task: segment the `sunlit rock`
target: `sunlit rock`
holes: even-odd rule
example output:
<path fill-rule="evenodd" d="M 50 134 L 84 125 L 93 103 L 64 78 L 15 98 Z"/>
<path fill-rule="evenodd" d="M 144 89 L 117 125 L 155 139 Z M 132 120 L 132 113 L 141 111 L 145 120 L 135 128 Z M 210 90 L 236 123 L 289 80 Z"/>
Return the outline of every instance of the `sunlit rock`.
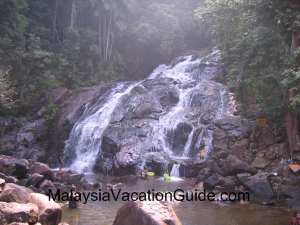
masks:
<path fill-rule="evenodd" d="M 167 206 L 162 204 L 158 202 L 131 202 L 127 203 L 120 208 L 114 221 L 113 225 L 131 225 L 135 224 L 144 225 L 182 225 L 178 218 L 171 206 Z"/>

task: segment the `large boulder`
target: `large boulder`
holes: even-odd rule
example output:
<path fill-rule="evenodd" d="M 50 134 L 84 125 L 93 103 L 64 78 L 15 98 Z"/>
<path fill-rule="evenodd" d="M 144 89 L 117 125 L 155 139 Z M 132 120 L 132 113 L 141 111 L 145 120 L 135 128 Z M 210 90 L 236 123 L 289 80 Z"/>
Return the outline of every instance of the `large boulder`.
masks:
<path fill-rule="evenodd" d="M 14 223 L 10 223 L 9 225 L 30 225 L 28 223 L 16 222 L 12 222 Z M 37 225 L 41 225 L 38 223 L 34 224 Z"/>
<path fill-rule="evenodd" d="M 264 172 L 260 172 L 255 175 L 245 174 L 238 174 L 238 178 L 241 183 L 251 191 L 254 195 L 254 199 L 260 201 L 269 201 L 273 199 L 274 194 L 272 186 L 269 180 L 270 174 Z"/>
<path fill-rule="evenodd" d="M 157 175 L 162 176 L 165 172 L 167 168 L 168 164 L 168 160 L 165 159 L 167 158 L 163 153 L 159 152 L 149 152 L 151 153 L 146 153 L 143 157 L 145 164 L 144 170 L 145 168 L 147 171 L 151 171 L 155 173 Z"/>
<path fill-rule="evenodd" d="M 0 202 L 0 224 L 4 224 L 3 225 L 12 223 L 16 222 L 20 223 L 24 223 L 35 224 L 38 220 L 38 209 L 36 205 L 29 203 L 25 204 L 15 203 L 10 203 Z"/>
<path fill-rule="evenodd" d="M 29 178 L 26 183 L 26 186 L 32 186 L 38 188 L 43 181 L 44 181 L 45 177 L 42 175 L 37 173 L 33 173 L 35 174 L 32 174 Z"/>
<path fill-rule="evenodd" d="M 18 179 L 12 176 L 9 176 L 4 174 L 0 172 L 0 178 L 5 180 L 7 184 L 8 183 L 17 183 L 18 181 Z"/>
<path fill-rule="evenodd" d="M 40 192 L 47 193 L 48 193 L 50 189 L 51 190 L 55 190 L 56 188 L 53 182 L 49 180 L 45 180 L 40 184 L 39 189 L 42 191 Z"/>
<path fill-rule="evenodd" d="M 23 159 L 17 159 L 13 157 L 2 155 L 0 155 L 0 171 L 5 174 L 10 176 L 14 176 L 20 179 L 26 177 L 29 167 L 29 163 L 27 160 Z"/>
<path fill-rule="evenodd" d="M 30 193 L 29 203 L 31 203 L 37 206 L 38 208 L 39 222 L 44 225 L 58 225 L 61 220 L 62 214 L 62 210 L 60 205 L 52 200 L 48 200 L 50 199 L 45 195 L 36 193 L 32 193 L 31 195 Z"/>
<path fill-rule="evenodd" d="M 32 192 L 31 190 L 25 187 L 17 185 L 13 183 L 6 183 L 0 195 L 0 201 L 9 202 L 27 203 Z"/>
<path fill-rule="evenodd" d="M 204 184 L 203 182 L 205 188 L 207 189 L 211 189 L 210 190 L 214 188 L 217 184 L 219 184 L 220 181 L 218 176 L 215 174 L 214 174 L 210 176 L 205 179 Z"/>
<path fill-rule="evenodd" d="M 49 168 L 49 166 L 43 163 L 39 162 L 34 162 L 30 165 L 30 169 L 29 170 L 31 174 L 34 174 L 35 173 L 43 175 L 44 177 L 48 179 L 53 180 L 55 176 L 54 175 L 53 171 Z"/>
<path fill-rule="evenodd" d="M 58 172 L 55 174 L 56 180 L 57 180 L 64 183 L 71 185 L 81 185 L 84 175 L 73 171 L 66 171 L 63 173 Z"/>
<path fill-rule="evenodd" d="M 220 169 L 221 175 L 226 176 L 230 176 L 235 175 L 239 173 L 245 173 L 249 172 L 250 173 L 254 173 L 256 172 L 255 169 L 254 169 L 245 162 L 233 155 L 229 155 L 224 159 L 222 159 L 217 162 L 218 165 Z"/>
<path fill-rule="evenodd" d="M 144 225 L 182 225 L 178 218 L 173 209 L 169 206 L 167 206 L 157 202 L 131 202 L 127 203 L 120 208 L 114 221 L 113 225 L 131 225 L 135 224 Z"/>
<path fill-rule="evenodd" d="M 142 152 L 143 152 L 143 146 L 138 137 L 132 137 L 128 136 L 127 139 L 120 140 L 116 135 L 122 135 L 117 132 L 108 134 L 110 136 L 104 136 L 101 147 L 102 150 L 96 164 L 96 170 L 106 173 L 111 172 L 115 175 L 122 175 L 135 174 L 137 166 L 139 164 Z M 130 130 L 129 130 L 125 135 L 130 135 Z"/>
<path fill-rule="evenodd" d="M 127 172 L 124 174 L 130 174 L 135 172 L 135 167 L 139 161 L 141 153 L 141 149 L 138 145 L 132 144 L 128 144 L 126 145 L 121 147 L 119 152 L 116 155 L 116 157 L 114 165 L 116 167 L 116 171 L 121 171 L 123 170 Z M 122 175 L 120 172 L 118 174 Z"/>
<path fill-rule="evenodd" d="M 278 194 L 284 197 L 286 197 L 296 199 L 300 201 L 300 194 L 299 181 L 298 184 L 281 184 L 279 187 Z"/>

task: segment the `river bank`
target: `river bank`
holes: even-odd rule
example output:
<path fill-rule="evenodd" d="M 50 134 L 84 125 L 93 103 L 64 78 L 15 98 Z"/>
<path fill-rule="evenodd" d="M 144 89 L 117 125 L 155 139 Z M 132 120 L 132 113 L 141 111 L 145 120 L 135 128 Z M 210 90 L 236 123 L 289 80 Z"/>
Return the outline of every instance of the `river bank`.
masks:
<path fill-rule="evenodd" d="M 45 164 L 37 162 L 14 158 L 1 155 L 0 160 L 1 175 L 1 179 L 7 181 L 1 184 L 0 202 L 11 204 L 27 204 L 26 196 L 33 192 L 44 193 L 47 200 L 49 188 L 54 192 L 57 190 L 63 190 L 69 193 L 75 184 L 78 191 L 91 191 L 108 190 L 112 189 L 132 192 L 144 192 L 148 190 L 154 190 L 157 192 L 171 192 L 177 189 L 181 189 L 187 191 L 203 188 L 199 186 L 199 180 L 195 178 L 187 178 L 171 182 L 159 177 L 150 177 L 146 180 L 136 176 L 118 177 L 110 177 L 94 174 L 87 176 L 73 172 L 64 171 L 64 175 L 59 175 L 59 171 L 53 171 Z M 287 224 L 293 211 L 288 209 L 287 205 L 282 202 L 278 202 L 274 201 L 273 205 L 265 206 L 256 204 L 254 200 L 245 204 L 239 201 L 232 204 L 220 201 L 211 202 L 207 201 L 185 201 L 171 203 L 183 225 L 195 225 L 199 220 L 218 225 L 221 220 L 223 224 L 259 224 L 259 222 L 264 222 L 264 224 Z M 94 225 L 94 221 L 100 221 L 98 225 L 102 225 L 112 224 L 114 220 L 118 210 L 125 203 L 124 201 L 88 201 L 87 204 L 80 203 L 80 208 L 73 210 L 68 209 L 64 203 L 59 210 L 63 221 L 72 225 L 77 224 Z M 245 222 L 244 219 L 247 214 L 251 219 Z M 20 211 L 25 210 L 24 206 L 20 205 Z M 217 189 L 211 189 L 212 192 L 219 193 Z M 0 209 L 5 219 L 5 212 Z M 20 219 L 26 222 L 26 218 Z M 51 223 L 56 225 L 56 222 Z"/>
<path fill-rule="evenodd" d="M 251 203 L 251 201 L 248 205 L 238 203 L 230 205 L 208 202 L 185 202 L 172 204 L 173 207 L 182 224 L 187 225 L 203 224 L 220 225 L 220 224 L 225 225 L 235 224 L 239 225 L 268 224 L 280 225 L 289 223 L 292 211 L 288 210 L 287 208 L 275 206 L 263 206 Z M 125 203 L 120 201 L 118 202 L 113 201 L 109 202 L 89 202 L 85 205 L 81 205 L 79 209 L 75 210 L 63 209 L 63 220 L 71 224 L 78 224 L 95 225 L 94 221 L 99 221 L 96 225 L 108 225 L 113 223 L 119 208 Z M 187 189 L 192 188 L 193 180 L 186 180 L 181 182 L 167 183 L 158 178 L 146 180 L 138 180 L 134 183 L 131 182 L 126 184 L 121 188 L 125 191 L 143 191 L 154 188 L 161 191 L 170 191 L 179 188 Z M 249 218 L 246 221 L 245 218 Z"/>

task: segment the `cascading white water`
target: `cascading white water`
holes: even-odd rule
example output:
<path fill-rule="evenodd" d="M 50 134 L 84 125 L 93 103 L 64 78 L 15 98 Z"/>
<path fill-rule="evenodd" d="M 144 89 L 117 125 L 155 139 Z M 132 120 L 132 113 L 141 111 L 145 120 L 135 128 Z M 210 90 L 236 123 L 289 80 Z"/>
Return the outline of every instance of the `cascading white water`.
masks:
<path fill-rule="evenodd" d="M 158 148 L 162 145 L 163 149 L 168 152 L 171 156 L 175 157 L 172 150 L 165 141 L 166 133 L 169 130 L 176 129 L 177 125 L 182 122 L 188 122 L 185 116 L 190 106 L 190 101 L 192 92 L 195 87 L 189 88 L 182 88 L 178 87 L 179 95 L 179 100 L 176 106 L 173 107 L 168 113 L 163 116 L 159 118 L 159 123 L 154 126 L 154 132 L 153 140 L 157 143 L 155 144 Z M 188 56 L 184 58 L 185 60 L 179 63 L 173 68 L 169 68 L 165 66 L 161 66 L 157 69 L 150 75 L 149 79 L 166 78 L 171 78 L 175 80 L 181 84 L 188 84 L 195 81 L 190 77 L 190 73 L 186 70 L 189 68 L 200 63 L 200 60 L 191 61 L 193 56 Z M 188 155 L 190 149 L 188 144 L 187 144 L 183 154 L 182 158 Z M 190 142 L 192 138 L 192 133 L 189 138 Z"/>
<path fill-rule="evenodd" d="M 108 101 L 95 111 L 87 116 L 84 115 L 84 119 L 77 122 L 74 126 L 70 134 L 70 137 L 66 144 L 66 149 L 72 148 L 75 150 L 76 158 L 71 165 L 70 169 L 76 170 L 82 172 L 91 172 L 97 157 L 99 151 L 101 146 L 102 136 L 103 132 L 109 124 L 111 119 L 111 116 L 115 109 L 118 105 L 122 97 L 130 93 L 133 88 L 139 84 L 139 82 L 130 85 L 124 89 L 124 84 L 122 83 L 113 88 L 109 96 L 107 97 Z"/>
<path fill-rule="evenodd" d="M 194 135 L 194 128 L 189 135 L 185 146 L 184 149 L 184 151 L 182 157 L 188 157 L 191 149 L 192 140 Z"/>
<path fill-rule="evenodd" d="M 180 173 L 179 168 L 180 170 L 180 164 L 174 164 L 170 173 L 171 178 L 172 177 L 176 177 L 174 178 L 178 177 L 176 178 L 180 177 Z"/>
<path fill-rule="evenodd" d="M 69 168 L 82 172 L 89 172 L 93 169 L 96 159 L 101 151 L 101 145 L 104 132 L 110 124 L 113 114 L 118 107 L 121 106 L 123 97 L 127 96 L 131 97 L 131 92 L 136 86 L 144 87 L 144 82 L 162 79 L 169 79 L 174 81 L 174 87 L 178 94 L 178 100 L 177 104 L 171 107 L 156 120 L 151 120 L 148 123 L 152 131 L 147 137 L 154 148 L 162 150 L 172 159 L 180 161 L 189 158 L 192 149 L 194 138 L 197 129 L 201 129 L 197 142 L 199 146 L 203 146 L 207 153 L 212 149 L 212 131 L 208 129 L 208 126 L 202 123 L 199 118 L 206 115 L 198 112 L 200 108 L 202 111 L 206 107 L 212 116 L 211 119 L 220 119 L 226 112 L 226 105 L 225 100 L 226 91 L 223 85 L 212 80 L 215 71 L 209 68 L 201 72 L 200 68 L 209 65 L 205 58 L 201 59 L 195 59 L 191 56 L 181 57 L 181 61 L 174 66 L 161 65 L 155 69 L 148 79 L 129 85 L 122 83 L 113 88 L 103 102 L 94 104 L 81 118 L 74 126 L 66 143 L 65 151 L 74 152 L 76 156 Z M 168 132 L 176 130 L 178 125 L 183 123 L 186 124 L 191 128 L 183 148 L 180 154 L 175 154 L 173 148 L 168 139 Z M 204 101 L 201 106 L 193 105 L 193 99 L 200 94 L 204 94 Z M 180 164 L 174 164 L 170 175 L 179 176 L 179 170 Z M 210 55 L 213 60 L 218 62 L 219 53 L 215 52 Z M 216 105 L 210 106 L 210 99 L 207 98 L 212 98 Z M 197 115 L 197 119 L 193 119 L 193 113 Z M 145 162 L 141 163 L 144 167 Z"/>

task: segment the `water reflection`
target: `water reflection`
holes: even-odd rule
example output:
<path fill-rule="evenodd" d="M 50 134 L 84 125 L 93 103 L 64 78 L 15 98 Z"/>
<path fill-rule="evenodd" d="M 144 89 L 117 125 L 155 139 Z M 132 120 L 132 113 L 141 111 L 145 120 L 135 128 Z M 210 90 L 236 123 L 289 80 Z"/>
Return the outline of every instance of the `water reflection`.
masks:
<path fill-rule="evenodd" d="M 243 205 L 237 204 L 226 206 L 219 205 L 215 203 L 205 202 L 183 202 L 174 206 L 175 210 L 183 225 L 287 225 L 291 216 L 290 212 L 284 209 L 280 208 L 263 206 L 252 204 Z M 64 209 L 63 214 L 63 221 L 67 222 L 71 225 L 110 225 L 112 224 L 118 209 L 124 202 L 90 202 L 85 205 L 81 205 L 79 209 L 74 210 Z M 157 179 L 151 179 L 146 181 L 142 180 L 138 180 L 130 184 L 126 184 L 122 191 L 146 191 L 153 188 L 158 191 L 171 191 L 178 188 L 191 189 L 193 182 L 192 180 L 187 180 L 182 182 L 166 183 Z"/>

